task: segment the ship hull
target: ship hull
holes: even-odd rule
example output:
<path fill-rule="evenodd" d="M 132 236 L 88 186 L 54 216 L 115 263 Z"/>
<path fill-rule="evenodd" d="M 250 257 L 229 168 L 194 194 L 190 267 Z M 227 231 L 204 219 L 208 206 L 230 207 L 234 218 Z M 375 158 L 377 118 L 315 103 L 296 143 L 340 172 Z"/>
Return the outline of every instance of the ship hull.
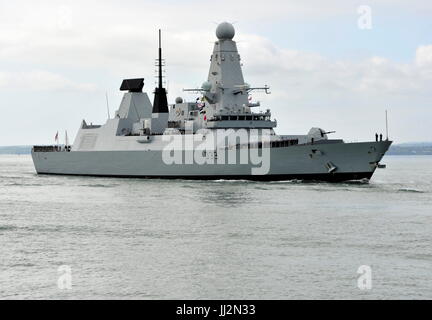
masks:
<path fill-rule="evenodd" d="M 41 175 L 59 175 L 82 176 L 96 177 L 117 178 L 166 179 L 174 180 L 172 179 L 187 180 L 238 180 L 261 181 L 293 181 L 297 180 L 302 181 L 313 181 L 336 182 L 363 180 L 369 180 L 372 176 L 374 172 L 354 172 L 356 173 L 310 174 L 278 174 L 256 175 L 200 175 L 192 176 L 190 175 L 186 176 L 176 175 L 170 176 L 162 175 L 158 176 L 154 175 L 133 175 L 89 174 L 56 173 L 38 173 Z"/>
<path fill-rule="evenodd" d="M 392 141 L 383 141 L 379 142 L 345 143 L 312 144 L 292 146 L 279 148 L 270 148 L 268 168 L 262 164 L 265 174 L 253 173 L 252 167 L 256 169 L 260 165 L 246 164 L 167 164 L 162 161 L 162 151 L 158 150 L 136 151 L 86 151 L 64 152 L 32 152 L 32 157 L 38 174 L 70 175 L 112 177 L 210 180 L 221 179 L 240 179 L 260 181 L 303 180 L 311 180 L 337 182 L 351 180 L 370 179 L 380 161 L 390 145 Z M 335 170 L 329 170 L 329 163 L 334 166 Z"/>

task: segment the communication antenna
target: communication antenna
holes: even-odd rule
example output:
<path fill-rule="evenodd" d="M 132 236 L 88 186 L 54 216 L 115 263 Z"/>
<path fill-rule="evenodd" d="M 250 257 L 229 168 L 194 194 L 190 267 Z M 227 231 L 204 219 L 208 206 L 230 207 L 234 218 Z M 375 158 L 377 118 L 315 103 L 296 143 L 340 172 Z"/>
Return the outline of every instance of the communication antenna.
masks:
<path fill-rule="evenodd" d="M 105 95 L 106 97 L 106 101 L 107 109 L 108 119 L 110 119 L 110 115 L 109 104 L 107 91 Z"/>
<path fill-rule="evenodd" d="M 389 138 L 388 133 L 388 114 L 387 110 L 385 110 L 385 114 L 386 126 L 386 140 L 388 141 Z"/>
<path fill-rule="evenodd" d="M 156 66 L 158 67 L 158 83 L 155 89 L 154 94 L 154 101 L 153 106 L 152 113 L 167 113 L 169 112 L 167 100 L 167 95 L 166 90 L 163 86 L 163 66 L 165 65 L 165 61 L 162 58 L 161 35 L 161 31 L 159 28 L 159 41 L 158 58 L 156 62 Z"/>
<path fill-rule="evenodd" d="M 158 66 L 158 88 L 162 88 L 163 86 L 163 80 L 162 69 L 163 65 L 162 56 L 161 39 L 161 31 L 159 28 L 159 49 Z"/>

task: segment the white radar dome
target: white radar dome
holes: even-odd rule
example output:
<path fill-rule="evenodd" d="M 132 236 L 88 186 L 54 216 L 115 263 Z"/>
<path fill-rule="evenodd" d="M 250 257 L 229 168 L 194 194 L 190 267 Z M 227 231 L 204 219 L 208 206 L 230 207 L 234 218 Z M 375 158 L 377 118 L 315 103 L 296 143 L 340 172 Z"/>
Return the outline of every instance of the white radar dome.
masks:
<path fill-rule="evenodd" d="M 219 40 L 232 40 L 235 34 L 235 30 L 232 24 L 231 24 L 227 22 L 223 22 L 219 24 L 216 30 L 216 35 Z"/>

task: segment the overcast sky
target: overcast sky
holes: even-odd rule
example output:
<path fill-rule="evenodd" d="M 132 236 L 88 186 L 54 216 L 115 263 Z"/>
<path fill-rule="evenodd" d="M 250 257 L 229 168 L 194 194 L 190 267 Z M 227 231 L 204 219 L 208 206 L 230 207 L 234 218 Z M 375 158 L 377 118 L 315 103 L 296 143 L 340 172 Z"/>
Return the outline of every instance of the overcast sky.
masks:
<path fill-rule="evenodd" d="M 352 141 L 372 140 L 376 132 L 385 132 L 385 110 L 389 109 L 389 136 L 397 142 L 432 141 L 432 1 L 399 0 L 351 1 L 347 0 L 307 1 L 268 0 L 264 1 L 239 0 L 197 1 L 161 0 L 157 1 L 71 0 L 39 1 L 0 0 L 0 145 L 49 144 L 54 142 L 54 135 L 58 130 L 62 139 L 65 129 L 73 138 L 83 118 L 92 123 L 104 123 L 107 117 L 105 95 L 107 91 L 112 115 L 117 108 L 123 94 L 118 90 L 123 78 L 145 77 L 145 89 L 150 95 L 154 87 L 154 60 L 157 54 L 157 29 L 162 28 L 170 104 L 178 95 L 194 102 L 197 95 L 182 93 L 182 88 L 196 87 L 206 80 L 217 23 L 224 21 L 234 22 L 239 50 L 242 58 L 245 81 L 254 86 L 270 85 L 272 94 L 254 93 L 253 98 L 261 101 L 262 109 L 270 108 L 278 122 L 277 134 L 306 134 L 309 129 L 316 126 L 336 131 L 334 137 Z M 371 21 L 359 6 L 371 8 Z"/>

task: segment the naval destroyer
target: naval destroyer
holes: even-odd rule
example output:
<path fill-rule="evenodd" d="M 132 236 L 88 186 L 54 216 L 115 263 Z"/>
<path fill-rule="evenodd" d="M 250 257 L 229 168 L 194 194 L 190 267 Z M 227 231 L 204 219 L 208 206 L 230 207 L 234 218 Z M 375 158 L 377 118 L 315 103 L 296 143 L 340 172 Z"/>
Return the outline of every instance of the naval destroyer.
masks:
<path fill-rule="evenodd" d="M 120 89 L 125 94 L 114 116 L 101 125 L 89 124 L 83 119 L 72 145 L 32 146 L 32 156 L 37 174 L 186 179 L 226 179 L 269 180 L 316 180 L 336 182 L 350 180 L 370 179 L 377 168 L 385 166 L 379 163 L 392 142 L 387 139 L 376 139 L 372 141 L 347 143 L 342 140 L 328 138 L 329 132 L 315 126 L 305 135 L 282 135 L 275 132 L 277 121 L 271 118 L 270 109 L 262 110 L 259 102 L 252 102 L 249 95 L 254 89 L 269 93 L 269 86 L 253 87 L 246 83 L 243 77 L 241 59 L 234 39 L 235 31 L 231 24 L 225 22 L 218 25 L 207 79 L 200 88 L 184 89 L 199 94 L 198 100 L 187 102 L 178 97 L 173 104 L 168 104 L 166 91 L 162 77 L 164 64 L 159 31 L 158 84 L 154 91 L 153 105 L 147 93 L 143 92 L 144 78 L 123 80 Z"/>

